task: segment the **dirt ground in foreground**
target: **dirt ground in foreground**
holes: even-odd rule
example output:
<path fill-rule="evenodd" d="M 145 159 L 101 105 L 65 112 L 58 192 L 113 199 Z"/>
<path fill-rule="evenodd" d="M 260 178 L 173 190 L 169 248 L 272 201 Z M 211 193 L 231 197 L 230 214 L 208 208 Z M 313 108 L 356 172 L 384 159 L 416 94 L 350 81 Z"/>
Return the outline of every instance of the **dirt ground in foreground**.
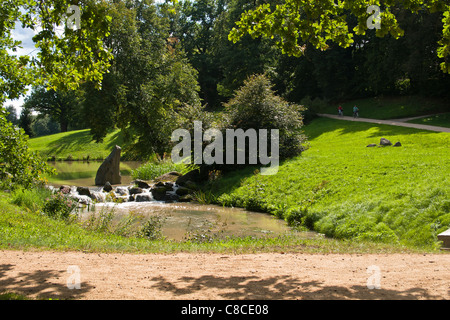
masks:
<path fill-rule="evenodd" d="M 0 292 L 15 292 L 29 296 L 61 299 L 100 300 L 118 299 L 123 300 L 147 299 L 158 300 L 184 300 L 188 299 L 217 300 L 255 299 L 262 300 L 329 299 L 450 299 L 450 254 L 292 254 L 270 253 L 237 255 L 197 253 L 155 254 L 105 254 L 74 252 L 38 252 L 0 251 Z M 80 285 L 77 289 L 78 278 Z"/>

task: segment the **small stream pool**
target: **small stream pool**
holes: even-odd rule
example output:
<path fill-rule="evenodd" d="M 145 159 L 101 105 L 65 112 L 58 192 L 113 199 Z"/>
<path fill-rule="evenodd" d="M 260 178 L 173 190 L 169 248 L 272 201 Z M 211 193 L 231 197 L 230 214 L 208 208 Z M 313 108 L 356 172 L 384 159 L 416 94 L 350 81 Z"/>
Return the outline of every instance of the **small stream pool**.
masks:
<path fill-rule="evenodd" d="M 153 200 L 149 202 L 97 203 L 93 212 L 97 214 L 104 210 L 113 210 L 117 220 L 132 215 L 140 215 L 146 218 L 157 216 L 161 223 L 161 234 L 168 239 L 177 240 L 184 240 L 190 237 L 200 235 L 206 237 L 242 237 L 253 236 L 258 237 L 277 236 L 294 233 L 300 237 L 310 238 L 318 235 L 312 232 L 295 232 L 288 226 L 285 221 L 264 213 L 252 212 L 237 208 L 230 208 L 213 205 L 203 205 L 195 203 L 168 203 Z M 57 175 L 48 180 L 55 189 L 62 185 L 78 187 L 82 186 L 94 189 L 95 175 L 102 162 L 54 162 L 50 164 L 57 170 Z M 142 162 L 121 162 L 122 186 L 129 187 L 132 181 L 131 171 L 139 167 Z M 86 211 L 83 215 L 83 219 L 87 219 L 90 212 Z M 96 187 L 97 193 L 101 193 L 101 187 Z"/>

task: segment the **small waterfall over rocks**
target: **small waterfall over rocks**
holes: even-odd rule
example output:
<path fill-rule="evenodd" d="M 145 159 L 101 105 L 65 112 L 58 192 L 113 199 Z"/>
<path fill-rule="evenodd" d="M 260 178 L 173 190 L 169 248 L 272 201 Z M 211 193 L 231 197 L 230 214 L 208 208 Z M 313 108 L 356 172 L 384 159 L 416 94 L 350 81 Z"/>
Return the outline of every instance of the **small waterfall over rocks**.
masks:
<path fill-rule="evenodd" d="M 94 203 L 115 203 L 138 202 L 150 202 L 154 201 L 166 203 L 181 202 L 189 202 L 191 199 L 191 194 L 193 190 L 187 188 L 179 185 L 174 182 L 157 182 L 151 185 L 144 181 L 140 180 L 135 180 L 128 186 L 119 186 L 113 187 L 108 183 L 101 187 L 80 187 L 64 185 L 58 188 L 53 186 L 48 186 L 48 188 L 55 192 L 60 192 L 77 201 L 81 205 L 90 205 Z"/>

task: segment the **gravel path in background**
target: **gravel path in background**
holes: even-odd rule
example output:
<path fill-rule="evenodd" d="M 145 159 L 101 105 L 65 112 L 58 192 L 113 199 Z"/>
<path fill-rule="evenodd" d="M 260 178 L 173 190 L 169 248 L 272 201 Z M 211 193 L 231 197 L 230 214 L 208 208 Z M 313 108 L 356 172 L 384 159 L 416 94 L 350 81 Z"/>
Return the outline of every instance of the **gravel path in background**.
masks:
<path fill-rule="evenodd" d="M 362 122 L 366 122 L 378 124 L 382 124 L 398 126 L 413 128 L 432 131 L 439 132 L 450 132 L 450 128 L 435 126 L 419 124 L 409 123 L 403 121 L 413 118 L 404 119 L 388 120 L 383 120 L 363 118 L 354 118 L 351 116 L 344 116 L 325 114 L 318 114 L 318 116 L 323 117 L 341 120 L 353 121 Z"/>

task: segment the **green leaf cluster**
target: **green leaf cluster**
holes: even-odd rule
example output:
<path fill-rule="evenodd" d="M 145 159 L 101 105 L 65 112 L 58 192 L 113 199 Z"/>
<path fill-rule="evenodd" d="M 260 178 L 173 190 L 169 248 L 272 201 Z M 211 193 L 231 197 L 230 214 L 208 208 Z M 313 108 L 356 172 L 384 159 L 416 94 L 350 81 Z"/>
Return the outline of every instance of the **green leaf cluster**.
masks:
<path fill-rule="evenodd" d="M 404 35 L 404 31 L 399 25 L 396 14 L 404 9 L 414 13 L 423 12 L 443 12 L 443 31 L 439 49 L 437 53 L 438 57 L 445 60 L 441 65 L 441 69 L 448 73 L 450 68 L 447 59 L 450 52 L 450 21 L 449 17 L 450 7 L 447 1 L 441 0 L 428 1 L 418 0 L 401 1 L 387 0 L 383 1 L 363 0 L 325 0 L 321 1 L 305 0 L 286 0 L 279 4 L 262 4 L 255 9 L 246 11 L 229 34 L 229 39 L 236 43 L 247 33 L 253 37 L 263 37 L 274 39 L 277 46 L 286 54 L 298 57 L 303 55 L 307 44 L 312 44 L 316 49 L 326 50 L 330 47 L 331 43 L 335 43 L 344 48 L 348 47 L 354 43 L 356 35 L 365 35 L 368 29 L 367 22 L 372 14 L 367 10 L 372 4 L 381 7 L 381 21 L 380 28 L 376 30 L 376 35 L 381 38 L 389 34 L 394 38 L 398 38 Z M 356 18 L 356 23 L 351 23 L 350 17 Z"/>
<path fill-rule="evenodd" d="M 145 158 L 156 152 L 162 154 L 170 150 L 168 143 L 172 131 L 180 127 L 191 114 L 201 108 L 198 93 L 197 73 L 187 60 L 178 43 L 178 38 L 170 36 L 170 27 L 168 18 L 159 13 L 152 1 L 118 1 L 109 5 L 108 13 L 112 18 L 111 31 L 104 41 L 114 56 L 109 74 L 104 77 L 101 90 L 96 90 L 87 83 L 85 90 L 84 107 L 90 116 L 88 120 L 94 136 L 98 140 L 105 136 L 108 129 L 115 126 L 121 129 L 130 143 L 130 148 L 124 151 L 132 158 Z"/>
<path fill-rule="evenodd" d="M 76 5 L 80 8 L 80 29 L 74 30 L 68 27 L 67 19 L 69 6 L 74 5 L 73 1 L 66 0 L 37 1 L 33 0 L 8 0 L 0 2 L 0 101 L 18 98 L 26 92 L 28 86 L 42 84 L 51 88 L 64 90 L 77 88 L 82 81 L 91 81 L 99 86 L 104 73 L 108 71 L 112 55 L 104 45 L 103 38 L 108 34 L 110 21 L 106 11 L 106 3 L 93 0 L 84 0 L 76 1 Z M 12 32 L 18 22 L 23 28 L 33 30 L 36 34 L 33 38 L 37 52 L 36 56 L 27 55 L 19 56 L 15 53 L 21 46 L 23 42 L 15 40 Z M 56 26 L 64 25 L 62 34 L 58 33 Z"/>
<path fill-rule="evenodd" d="M 0 175 L 1 183 L 0 187 L 4 188 L 13 189 L 19 186 L 27 188 L 33 185 L 38 184 L 44 181 L 44 176 L 53 172 L 47 164 L 36 154 L 29 149 L 28 144 L 28 138 L 23 131 L 6 120 L 6 111 L 0 107 Z"/>
<path fill-rule="evenodd" d="M 257 130 L 262 129 L 278 129 L 280 137 L 279 140 L 279 151 L 281 160 L 300 154 L 304 147 L 302 144 L 306 139 L 301 130 L 303 123 L 303 118 L 301 112 L 305 110 L 302 106 L 290 103 L 275 94 L 270 81 L 265 75 L 255 75 L 247 79 L 242 87 L 236 91 L 235 95 L 225 106 L 226 116 L 226 123 L 223 125 L 228 128 L 248 130 L 253 129 Z"/>

